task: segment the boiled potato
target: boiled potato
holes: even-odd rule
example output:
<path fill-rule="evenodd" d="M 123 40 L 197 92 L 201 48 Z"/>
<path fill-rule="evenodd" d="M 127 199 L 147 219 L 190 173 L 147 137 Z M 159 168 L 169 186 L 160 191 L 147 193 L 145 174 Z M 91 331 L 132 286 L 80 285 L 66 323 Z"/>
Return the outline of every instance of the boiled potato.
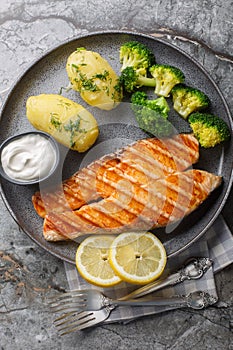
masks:
<path fill-rule="evenodd" d="M 93 115 L 82 106 L 62 96 L 54 94 L 41 94 L 41 95 L 29 97 L 26 104 L 26 114 L 29 121 L 36 129 L 46 132 L 52 135 L 57 141 L 71 149 L 75 150 L 79 152 L 84 152 L 92 146 L 96 140 L 99 132 L 97 122 Z"/>
<path fill-rule="evenodd" d="M 108 62 L 99 54 L 95 52 L 86 50 L 85 48 L 79 48 L 68 57 L 66 67 L 67 73 L 73 89 L 79 92 L 84 101 L 90 105 L 105 110 L 110 110 L 116 107 L 122 98 L 122 90 L 119 84 L 118 76 Z"/>

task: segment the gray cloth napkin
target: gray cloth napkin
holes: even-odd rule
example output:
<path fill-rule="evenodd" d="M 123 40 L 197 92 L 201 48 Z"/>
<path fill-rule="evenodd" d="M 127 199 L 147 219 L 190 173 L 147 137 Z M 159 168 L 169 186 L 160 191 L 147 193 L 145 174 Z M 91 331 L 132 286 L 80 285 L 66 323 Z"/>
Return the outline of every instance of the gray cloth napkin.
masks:
<path fill-rule="evenodd" d="M 168 273 L 174 271 L 180 267 L 189 257 L 209 257 L 214 263 L 212 267 L 205 273 L 201 279 L 196 280 L 186 281 L 175 286 L 169 287 L 160 291 L 156 292 L 156 296 L 164 296 L 168 297 L 174 295 L 180 294 L 184 295 L 197 290 L 202 290 L 207 292 L 217 298 L 217 294 L 214 277 L 214 273 L 218 272 L 233 262 L 233 237 L 230 230 L 226 224 L 221 214 L 212 226 L 201 239 L 189 247 L 176 257 L 169 259 L 166 268 Z M 74 265 L 64 262 L 65 269 L 70 290 L 79 289 L 88 289 L 92 288 L 100 290 L 107 296 L 113 298 L 118 298 L 129 293 L 135 289 L 135 286 L 123 282 L 115 287 L 102 289 L 92 285 L 82 279 Z M 175 307 L 156 306 L 150 307 L 129 307 L 131 306 L 123 307 L 122 306 L 114 309 L 105 323 L 116 322 L 122 322 L 126 323 L 139 317 L 146 316 L 163 312 L 177 308 Z"/>

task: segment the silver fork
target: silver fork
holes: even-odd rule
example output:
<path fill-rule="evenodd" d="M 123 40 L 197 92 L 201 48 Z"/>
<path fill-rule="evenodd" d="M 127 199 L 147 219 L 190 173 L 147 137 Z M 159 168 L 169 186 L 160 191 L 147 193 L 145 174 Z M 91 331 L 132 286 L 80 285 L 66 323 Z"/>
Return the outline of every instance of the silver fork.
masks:
<path fill-rule="evenodd" d="M 54 323 L 58 330 L 61 336 L 62 335 L 69 334 L 69 333 L 91 327 L 101 323 L 106 320 L 109 316 L 113 308 L 108 306 L 99 310 L 93 311 L 71 312 L 61 316 L 56 319 L 55 319 Z"/>
<path fill-rule="evenodd" d="M 82 291 L 74 291 L 67 293 L 60 297 L 58 302 L 56 300 L 54 305 L 50 303 L 51 310 L 55 312 L 61 311 L 64 313 L 54 321 L 55 325 L 61 333 L 61 335 L 69 333 L 77 330 L 81 330 L 101 323 L 109 317 L 111 311 L 120 305 L 143 306 L 164 306 L 189 307 L 195 309 L 201 309 L 217 302 L 217 298 L 204 291 L 196 291 L 185 296 L 183 295 L 174 296 L 169 298 L 156 297 L 150 298 L 142 298 L 133 300 L 114 300 L 106 297 L 100 292 L 96 290 L 86 290 Z M 81 304 L 85 311 L 79 311 Z M 85 296 L 80 303 L 80 295 Z M 78 296 L 78 303 L 75 299 L 76 292 Z"/>
<path fill-rule="evenodd" d="M 197 258 L 192 258 L 188 259 L 180 269 L 173 273 L 163 278 L 154 281 L 141 287 L 126 295 L 120 298 L 120 300 L 134 299 L 170 286 L 174 286 L 175 285 L 183 282 L 187 280 L 196 280 L 201 278 L 209 269 L 213 265 L 213 261 L 208 258 L 204 257 Z"/>
<path fill-rule="evenodd" d="M 95 289 L 87 289 L 85 290 L 72 290 L 71 292 L 67 292 L 62 295 L 58 297 L 54 297 L 50 298 L 49 306 L 51 311 L 56 313 L 58 312 L 71 313 L 77 311 L 94 311 L 99 310 L 105 307 L 109 306 L 114 308 L 121 305 L 126 306 L 152 306 L 173 305 L 180 304 L 184 299 L 180 296 L 176 296 L 168 298 L 160 297 L 153 297 L 153 300 L 149 297 L 141 298 L 137 299 L 123 300 L 116 300 L 109 298 L 99 291 Z"/>
<path fill-rule="evenodd" d="M 209 269 L 213 262 L 208 258 L 192 258 L 187 261 L 185 265 L 181 267 L 181 269 L 162 280 L 157 280 L 138 289 L 125 296 L 120 298 L 116 301 L 107 298 L 102 294 L 96 292 L 98 291 L 88 290 L 74 290 L 70 292 L 64 294 L 58 297 L 52 297 L 50 300 L 50 307 L 54 312 L 59 311 L 74 311 L 78 309 L 89 310 L 96 310 L 107 305 L 114 303 L 118 303 L 122 300 L 134 299 L 156 291 L 163 288 L 180 283 L 186 280 L 197 279 L 201 278 L 205 272 Z M 167 300 L 162 299 L 163 305 L 168 303 L 172 300 Z M 144 301 L 141 297 L 139 301 Z M 146 298 L 145 301 L 149 301 Z"/>
<path fill-rule="evenodd" d="M 69 313 L 80 311 L 95 311 L 103 308 L 109 306 L 114 308 L 121 305 L 126 306 L 172 306 L 176 305 L 187 306 L 195 308 L 195 304 L 198 309 L 204 307 L 217 301 L 215 297 L 206 292 L 202 291 L 197 291 L 189 294 L 185 296 L 181 295 L 178 295 L 170 297 L 147 297 L 135 299 L 121 300 L 120 299 L 116 300 L 107 297 L 99 291 L 94 289 L 87 289 L 85 290 L 74 290 L 70 292 L 65 293 L 58 297 L 51 298 L 48 304 L 52 312 L 63 312 L 64 314 Z M 197 302 L 199 299 L 199 305 Z"/>

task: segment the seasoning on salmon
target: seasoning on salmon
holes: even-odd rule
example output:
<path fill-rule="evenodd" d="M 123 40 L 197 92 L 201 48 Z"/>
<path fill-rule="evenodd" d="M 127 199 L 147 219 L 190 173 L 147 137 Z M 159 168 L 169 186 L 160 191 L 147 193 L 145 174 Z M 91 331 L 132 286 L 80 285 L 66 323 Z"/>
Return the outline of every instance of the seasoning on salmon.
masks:
<path fill-rule="evenodd" d="M 37 192 L 33 195 L 32 202 L 37 213 L 44 218 L 47 213 L 55 212 L 59 213 L 69 210 L 76 210 L 88 203 L 103 198 L 108 198 L 116 190 L 120 182 L 124 181 L 141 186 L 144 186 L 160 178 L 163 178 L 169 174 L 186 170 L 199 160 L 199 145 L 197 139 L 191 134 L 179 134 L 170 138 L 162 139 L 152 138 L 140 140 L 114 153 L 105 156 L 93 162 L 86 167 L 78 171 L 54 190 Z"/>
<path fill-rule="evenodd" d="M 118 186 L 118 190 L 113 192 L 111 196 L 100 201 L 82 206 L 79 210 L 74 211 L 70 210 L 62 213 L 52 212 L 46 215 L 44 222 L 43 233 L 46 240 L 53 241 L 68 239 L 75 239 L 85 234 L 116 233 L 133 230 L 148 230 L 159 227 L 163 227 L 182 219 L 193 211 L 207 198 L 209 194 L 221 184 L 222 177 L 200 170 L 193 169 L 181 172 L 172 173 L 141 186 L 136 183 L 123 182 Z"/>

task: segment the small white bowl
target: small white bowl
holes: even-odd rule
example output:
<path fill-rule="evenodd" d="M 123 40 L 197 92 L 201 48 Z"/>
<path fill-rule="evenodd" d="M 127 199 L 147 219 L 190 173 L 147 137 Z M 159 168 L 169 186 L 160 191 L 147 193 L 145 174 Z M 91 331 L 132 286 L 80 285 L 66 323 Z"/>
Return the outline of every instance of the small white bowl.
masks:
<path fill-rule="evenodd" d="M 57 170 L 60 160 L 60 152 L 58 144 L 54 138 L 50 135 L 44 132 L 38 131 L 30 131 L 32 132 L 27 132 L 16 135 L 13 136 L 6 139 L 0 146 L 0 175 L 5 179 L 11 182 L 12 183 L 19 185 L 27 185 L 36 184 L 49 179 L 55 172 Z M 25 136 L 27 135 L 39 135 L 43 137 L 49 141 L 51 145 L 55 152 L 55 161 L 53 165 L 49 171 L 46 175 L 37 179 L 21 181 L 22 180 L 14 179 L 7 175 L 3 168 L 1 159 L 2 157 L 2 152 L 4 148 L 12 142 Z M 40 151 L 39 149 L 38 152 Z"/>

